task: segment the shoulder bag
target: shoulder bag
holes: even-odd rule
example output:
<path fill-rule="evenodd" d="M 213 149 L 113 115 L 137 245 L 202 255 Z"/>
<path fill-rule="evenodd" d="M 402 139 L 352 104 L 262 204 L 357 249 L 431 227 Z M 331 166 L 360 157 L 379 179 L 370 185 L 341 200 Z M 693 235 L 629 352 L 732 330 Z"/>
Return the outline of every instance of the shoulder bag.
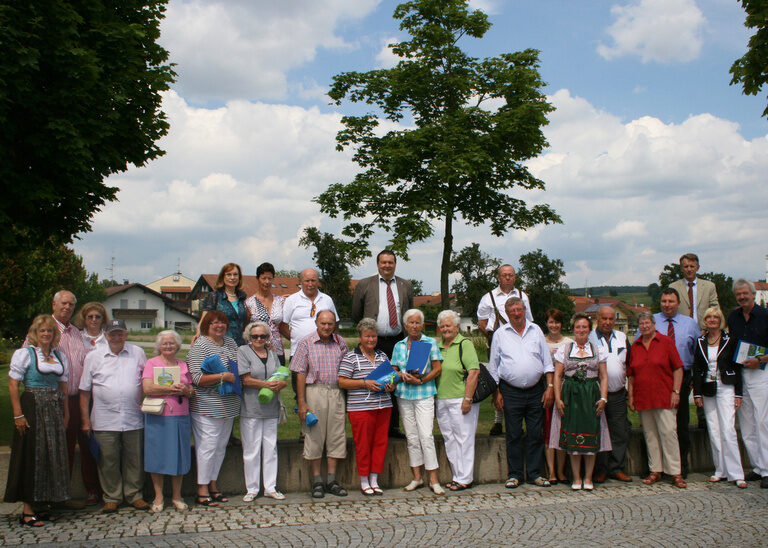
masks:
<path fill-rule="evenodd" d="M 472 399 L 472 403 L 478 403 L 482 401 L 492 394 L 497 390 L 498 386 L 496 382 L 488 371 L 486 365 L 479 361 L 479 372 L 476 389 Z M 463 377 L 465 384 L 468 376 L 468 372 L 463 362 L 463 355 L 462 348 L 464 340 L 459 345 L 459 357 L 464 373 Z"/>

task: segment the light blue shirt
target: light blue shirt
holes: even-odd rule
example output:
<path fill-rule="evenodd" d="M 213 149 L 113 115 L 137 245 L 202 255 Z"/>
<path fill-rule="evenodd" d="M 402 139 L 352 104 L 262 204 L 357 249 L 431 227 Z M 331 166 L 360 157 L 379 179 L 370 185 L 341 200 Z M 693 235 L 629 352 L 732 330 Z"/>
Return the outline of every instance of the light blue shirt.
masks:
<path fill-rule="evenodd" d="M 401 382 L 397 384 L 395 395 L 401 399 L 413 400 L 422 399 L 434 396 L 437 392 L 434 379 L 420 385 Z M 408 346 L 408 337 L 396 343 L 393 349 L 392 359 L 390 361 L 391 365 L 397 367 L 402 371 L 406 368 L 409 353 Z M 430 361 L 425 370 L 424 375 L 428 374 L 432 369 L 431 362 L 437 360 L 442 362 L 442 356 L 438 347 L 435 339 L 422 334 L 419 341 L 431 343 L 430 357 Z"/>
<path fill-rule="evenodd" d="M 526 321 L 522 336 L 508 323 L 495 331 L 491 347 L 488 371 L 497 382 L 501 379 L 507 383 L 518 388 L 529 388 L 537 384 L 546 373 L 554 373 L 554 368 L 550 351 L 543 333 L 537 325 Z"/>

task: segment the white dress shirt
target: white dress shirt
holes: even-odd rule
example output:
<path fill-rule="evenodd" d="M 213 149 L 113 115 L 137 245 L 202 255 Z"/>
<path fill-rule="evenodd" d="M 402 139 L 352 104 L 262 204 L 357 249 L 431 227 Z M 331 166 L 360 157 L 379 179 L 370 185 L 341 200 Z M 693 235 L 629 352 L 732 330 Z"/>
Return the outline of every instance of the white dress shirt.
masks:
<path fill-rule="evenodd" d="M 626 363 L 628 352 L 628 343 L 626 335 L 623 332 L 612 330 L 611 336 L 606 339 L 602 332 L 599 337 L 596 329 L 590 333 L 589 340 L 595 345 L 602 348 L 607 352 L 606 365 L 608 380 L 608 392 L 617 392 L 626 386 Z"/>
<path fill-rule="evenodd" d="M 505 305 L 506 301 L 511 297 L 518 297 L 522 299 L 526 309 L 526 323 L 533 323 L 533 319 L 528 296 L 523 292 L 515 288 L 508 293 L 504 293 L 499 286 L 492 291 L 494 300 L 492 301 L 490 295 L 486 292 L 482 297 L 478 305 L 477 316 L 478 320 L 488 320 L 486 330 L 492 330 L 495 328 L 496 316 L 493 304 L 494 301 L 501 317 L 502 317 L 508 322 L 509 320 L 506 312 Z"/>
<path fill-rule="evenodd" d="M 327 310 L 331 310 L 334 314 L 338 323 L 339 317 L 332 298 L 323 292 L 318 292 L 313 302 L 302 290 L 286 298 L 283 310 L 283 322 L 290 326 L 291 334 L 291 356 L 295 353 L 299 341 L 317 329 L 316 321 L 317 315 L 320 311 Z M 312 307 L 314 303 L 316 309 L 312 315 Z"/>
<path fill-rule="evenodd" d="M 120 432 L 141 429 L 144 425 L 144 416 L 140 408 L 143 395 L 142 384 L 142 372 L 147 359 L 144 350 L 134 344 L 126 343 L 118 354 L 113 354 L 108 345 L 98 345 L 85 357 L 84 368 L 78 389 L 92 392 L 93 406 L 91 413 L 91 423 L 93 431 L 115 431 Z"/>
<path fill-rule="evenodd" d="M 404 311 L 401 310 L 396 279 L 394 276 L 390 283 L 397 312 L 397 327 L 391 327 L 389 321 L 389 309 L 387 299 L 387 283 L 383 277 L 379 274 L 378 278 L 379 282 L 379 307 L 377 317 L 377 334 L 381 336 L 390 336 L 399 334 L 403 332 L 401 317 Z"/>
<path fill-rule="evenodd" d="M 526 321 L 522 336 L 508 323 L 495 332 L 492 343 L 488 368 L 489 372 L 498 383 L 500 379 L 513 386 L 519 388 L 530 388 L 538 383 L 544 374 L 554 372 L 552 358 L 543 332 L 536 324 Z"/>

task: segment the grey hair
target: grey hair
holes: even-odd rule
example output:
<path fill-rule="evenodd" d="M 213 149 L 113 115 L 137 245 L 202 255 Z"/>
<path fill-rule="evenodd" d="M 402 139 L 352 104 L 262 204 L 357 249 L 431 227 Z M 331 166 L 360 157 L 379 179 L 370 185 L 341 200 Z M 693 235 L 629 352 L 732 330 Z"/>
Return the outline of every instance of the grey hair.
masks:
<path fill-rule="evenodd" d="M 746 285 L 748 286 L 752 294 L 756 294 L 756 289 L 754 283 L 745 279 L 741 278 L 736 280 L 733 284 L 732 289 L 735 292 L 737 288 Z"/>
<path fill-rule="evenodd" d="M 637 319 L 639 324 L 640 319 L 647 318 L 654 322 L 654 318 L 652 313 L 647 311 L 643 311 L 639 313 Z"/>
<path fill-rule="evenodd" d="M 266 322 L 260 321 L 253 321 L 248 324 L 245 328 L 243 333 L 243 337 L 246 341 L 250 340 L 250 334 L 251 330 L 255 327 L 261 327 L 265 329 L 268 336 L 271 336 L 271 331 L 270 326 Z"/>
<path fill-rule="evenodd" d="M 376 320 L 367 317 L 362 319 L 357 323 L 356 328 L 358 335 L 361 336 L 363 332 L 369 330 L 378 331 L 378 326 Z"/>
<path fill-rule="evenodd" d="M 422 311 L 418 309 L 413 308 L 406 311 L 403 315 L 403 323 L 405 324 L 411 316 L 415 315 L 419 317 L 420 323 L 424 324 L 424 315 Z"/>
<path fill-rule="evenodd" d="M 449 318 L 453 320 L 454 325 L 459 326 L 460 324 L 460 315 L 456 312 L 452 310 L 443 310 L 438 314 L 436 322 L 439 326 L 442 321 Z"/>
<path fill-rule="evenodd" d="M 505 305 L 505 309 L 509 307 L 514 304 L 520 303 L 522 305 L 523 309 L 527 309 L 525 303 L 522 298 L 518 297 L 509 297 L 505 302 L 504 307 Z"/>
<path fill-rule="evenodd" d="M 168 336 L 172 336 L 177 346 L 177 351 L 181 348 L 182 344 L 182 340 L 180 335 L 174 330 L 163 330 L 157 334 L 154 347 L 157 354 L 160 354 L 160 347 L 162 338 Z"/>
<path fill-rule="evenodd" d="M 76 307 L 77 303 L 77 300 L 76 295 L 72 292 L 71 291 L 62 289 L 56 292 L 53 297 L 53 302 L 58 302 L 64 295 L 68 293 L 72 295 L 74 299 L 74 303 Z"/>

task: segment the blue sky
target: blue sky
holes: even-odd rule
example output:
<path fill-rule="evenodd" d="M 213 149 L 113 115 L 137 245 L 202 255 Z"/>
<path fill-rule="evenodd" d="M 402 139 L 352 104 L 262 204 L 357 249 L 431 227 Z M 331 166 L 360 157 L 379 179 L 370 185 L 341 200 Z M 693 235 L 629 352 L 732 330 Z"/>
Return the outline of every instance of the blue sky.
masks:
<path fill-rule="evenodd" d="M 531 203 L 550 203 L 565 223 L 492 238 L 484 227 L 457 226 L 455 250 L 477 241 L 486 252 L 514 264 L 521 254 L 538 248 L 564 261 L 570 286 L 652 283 L 664 265 L 690 250 L 700 255 L 703 269 L 756 279 L 765 278 L 768 235 L 763 194 L 768 166 L 768 127 L 761 115 L 766 98 L 742 96 L 739 86 L 730 86 L 729 65 L 744 53 L 749 34 L 743 26 L 744 12 L 736 0 L 677 0 L 555 1 L 477 0 L 471 4 L 487 12 L 494 26 L 482 40 L 466 39 L 462 45 L 474 56 L 487 57 L 528 48 L 540 49 L 541 71 L 550 101 L 557 107 L 545 131 L 551 146 L 529 166 L 547 185 L 547 192 L 526 194 Z M 393 63 L 385 44 L 404 38 L 391 15 L 396 2 L 374 0 L 190 1 L 171 0 L 161 40 L 178 66 L 179 79 L 163 101 L 173 129 L 161 144 L 168 154 L 152 164 L 112 177 L 109 182 L 120 187 L 119 199 L 94 217 L 93 230 L 74 245 L 90 269 L 105 278 L 113 255 L 116 278 L 147 283 L 173 271 L 179 258 L 184 275 L 216 272 L 224 262 L 238 261 L 249 274 L 265 259 L 280 268 L 299 269 L 311 265 L 311 252 L 296 245 L 301 232 L 307 225 L 338 234 L 342 223 L 323 216 L 311 199 L 332 183 L 350 181 L 356 170 L 348 152 L 336 153 L 334 139 L 342 114 L 360 111 L 356 105 L 331 106 L 325 94 L 332 77 L 341 71 L 378 69 Z M 412 247 L 409 260 L 399 263 L 398 274 L 423 280 L 426 290 L 437 290 L 442 233 L 438 226 L 434 239 Z M 372 258 L 352 275 L 363 276 L 375 270 Z M 372 244 L 373 253 L 386 243 L 386 234 L 377 234 Z"/>

